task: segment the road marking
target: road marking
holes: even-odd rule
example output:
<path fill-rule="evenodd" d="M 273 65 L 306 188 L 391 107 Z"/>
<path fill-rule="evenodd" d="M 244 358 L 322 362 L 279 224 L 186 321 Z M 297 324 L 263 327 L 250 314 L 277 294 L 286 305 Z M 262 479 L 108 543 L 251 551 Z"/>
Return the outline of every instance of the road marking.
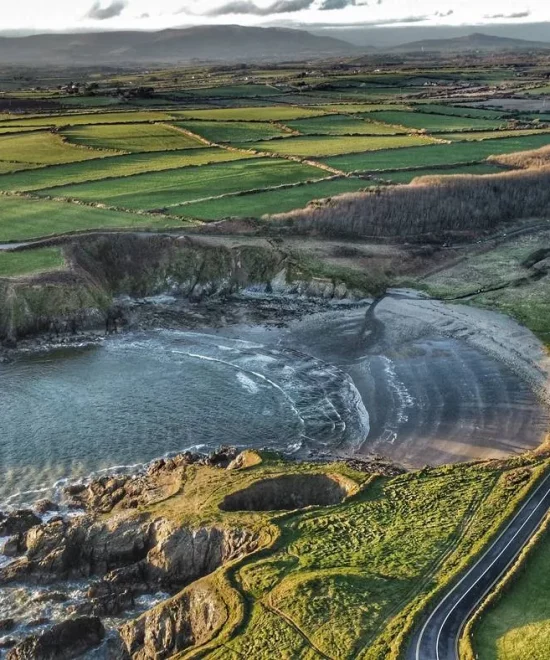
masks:
<path fill-rule="evenodd" d="M 429 616 L 421 630 L 417 643 L 415 656 L 416 660 L 427 660 L 420 657 L 420 646 L 427 627 L 432 619 L 444 604 L 459 587 L 471 574 L 485 558 L 487 554 L 503 537 L 525 509 L 528 506 L 550 478 L 550 473 L 545 478 L 523 505 L 520 510 L 513 518 L 490 546 L 469 570 L 446 595 L 439 603 Z M 439 642 L 442 628 L 445 624 L 449 617 L 464 597 L 482 578 L 508 547 L 534 514 L 537 510 L 546 496 L 550 491 L 549 489 L 535 508 L 510 540 L 496 558 L 481 575 L 471 586 L 454 606 L 445 619 L 438 632 L 436 643 L 436 659 L 440 660 L 439 651 Z"/>

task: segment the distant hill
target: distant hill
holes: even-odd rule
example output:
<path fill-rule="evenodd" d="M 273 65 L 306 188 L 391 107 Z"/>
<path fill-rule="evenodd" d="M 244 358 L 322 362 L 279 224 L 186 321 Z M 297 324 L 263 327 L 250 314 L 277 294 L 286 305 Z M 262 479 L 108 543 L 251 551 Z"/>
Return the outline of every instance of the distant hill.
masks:
<path fill-rule="evenodd" d="M 344 41 L 330 37 L 317 36 L 303 30 L 233 26 L 201 26 L 181 29 L 171 29 L 155 32 L 133 31 L 35 35 L 24 37 L 0 37 L 0 64 L 50 65 L 85 65 L 139 63 L 186 63 L 194 60 L 230 62 L 255 61 L 282 61 L 348 55 L 357 52 L 358 48 Z"/>
<path fill-rule="evenodd" d="M 435 52 L 464 52 L 480 50 L 487 51 L 500 51 L 531 50 L 550 49 L 550 43 L 530 41 L 526 40 L 494 36 L 481 33 L 475 33 L 467 36 L 445 39 L 430 39 L 407 43 L 388 49 L 393 52 L 416 52 L 420 51 Z"/>

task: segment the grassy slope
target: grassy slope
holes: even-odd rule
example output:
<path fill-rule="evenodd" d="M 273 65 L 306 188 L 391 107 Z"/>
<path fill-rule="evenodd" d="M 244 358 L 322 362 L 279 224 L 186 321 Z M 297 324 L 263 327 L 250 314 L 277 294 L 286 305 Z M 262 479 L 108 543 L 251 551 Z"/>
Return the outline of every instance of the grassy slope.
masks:
<path fill-rule="evenodd" d="M 342 135 L 352 135 L 356 134 L 375 135 L 393 135 L 406 132 L 405 129 L 395 126 L 390 126 L 386 124 L 378 122 L 360 119 L 344 115 L 332 115 L 322 117 L 298 120 L 286 123 L 287 125 L 305 135 L 311 134 Z"/>
<path fill-rule="evenodd" d="M 62 253 L 59 248 L 41 248 L 33 250 L 17 252 L 0 252 L 0 277 L 8 277 L 24 275 L 59 269 L 65 267 L 65 261 Z"/>
<path fill-rule="evenodd" d="M 174 220 L 107 210 L 61 202 L 14 197 L 0 196 L 0 242 L 17 241 L 43 237 L 54 234 L 92 229 L 146 227 L 157 228 L 181 226 L 182 222 Z"/>
<path fill-rule="evenodd" d="M 129 176 L 146 172 L 152 172 L 177 169 L 189 166 L 197 166 L 220 162 L 228 162 L 253 157 L 250 155 L 228 151 L 218 148 L 206 148 L 202 149 L 125 155 L 118 157 L 99 159 L 82 163 L 54 166 L 37 170 L 0 177 L 0 190 L 9 191 L 30 191 L 76 183 Z"/>
<path fill-rule="evenodd" d="M 280 121 L 317 116 L 324 114 L 322 109 L 287 106 L 272 106 L 268 107 L 228 108 L 206 110 L 192 110 L 180 111 L 172 113 L 175 117 L 181 117 L 181 119 L 204 119 L 218 121 L 228 120 L 239 121 Z"/>
<path fill-rule="evenodd" d="M 481 617 L 474 636 L 474 644 L 480 660 L 547 660 L 550 646 L 550 600 L 548 596 L 550 589 L 550 536 L 547 531 L 545 536 L 530 553 L 519 575 L 497 604 Z"/>
<path fill-rule="evenodd" d="M 71 126 L 91 124 L 95 124 L 135 122 L 162 121 L 169 120 L 172 115 L 165 112 L 147 111 L 131 112 L 94 113 L 57 115 L 46 115 L 30 118 L 22 118 L 12 119 L 1 123 L 0 127 L 19 126 L 27 127 L 32 126 L 36 127 L 41 126 Z"/>
<path fill-rule="evenodd" d="M 394 183 L 403 183 L 407 184 L 416 178 L 428 175 L 433 175 L 440 176 L 445 175 L 468 174 L 488 174 L 502 172 L 502 168 L 489 163 L 480 163 L 478 164 L 458 166 L 447 168 L 443 168 L 420 170 L 408 170 L 393 172 L 381 173 L 378 178 Z"/>
<path fill-rule="evenodd" d="M 62 131 L 64 136 L 71 142 L 93 148 L 112 149 L 133 152 L 158 151 L 199 148 L 205 146 L 200 141 L 190 137 L 166 125 L 154 124 L 117 124 L 113 125 L 93 125 L 77 127 Z"/>
<path fill-rule="evenodd" d="M 266 542 L 278 538 L 273 547 L 222 571 L 227 575 L 225 591 L 238 593 L 242 604 L 241 618 L 198 654 L 189 653 L 183 657 L 231 658 L 245 655 L 256 659 L 320 657 L 316 649 L 333 658 L 390 658 L 398 635 L 405 630 L 410 608 L 462 567 L 489 537 L 534 480 L 538 467 L 520 487 L 505 476 L 524 460 L 473 466 L 460 465 L 420 471 L 393 478 L 372 478 L 340 465 L 283 463 L 274 457 L 264 457 L 264 463 L 245 470 L 228 472 L 204 467 L 189 468 L 182 489 L 172 498 L 149 509 L 153 515 L 163 515 L 185 524 L 213 523 L 247 527 L 260 532 Z M 245 487 L 255 480 L 284 473 L 320 472 L 340 473 L 362 485 L 361 491 L 343 504 L 288 513 L 221 512 L 217 506 L 226 494 Z"/>
<path fill-rule="evenodd" d="M 322 170 L 294 162 L 269 158 L 237 161 L 231 163 L 138 175 L 129 177 L 63 187 L 42 191 L 46 194 L 98 202 L 131 209 L 152 209 L 223 194 L 298 182 L 323 177 Z"/>

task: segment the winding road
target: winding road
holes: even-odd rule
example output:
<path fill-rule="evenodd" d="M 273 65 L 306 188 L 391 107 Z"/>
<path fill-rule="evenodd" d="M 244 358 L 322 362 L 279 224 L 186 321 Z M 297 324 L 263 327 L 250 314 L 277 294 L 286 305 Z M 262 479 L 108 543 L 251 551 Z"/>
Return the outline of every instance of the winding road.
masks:
<path fill-rule="evenodd" d="M 483 598 L 494 586 L 514 561 L 542 522 L 550 508 L 550 474 L 548 474 L 538 486 L 494 542 L 475 564 L 444 596 L 430 613 L 414 636 L 406 656 L 407 660 L 458 660 L 458 641 L 463 628 L 473 611 Z"/>

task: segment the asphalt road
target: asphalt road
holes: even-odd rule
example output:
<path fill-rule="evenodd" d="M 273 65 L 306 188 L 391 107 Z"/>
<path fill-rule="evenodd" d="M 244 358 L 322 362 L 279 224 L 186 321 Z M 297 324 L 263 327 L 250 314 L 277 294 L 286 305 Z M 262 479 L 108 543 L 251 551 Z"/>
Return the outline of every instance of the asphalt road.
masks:
<path fill-rule="evenodd" d="M 457 650 L 458 640 L 464 626 L 475 608 L 516 558 L 525 544 L 538 528 L 550 507 L 550 473 L 544 479 L 492 545 L 452 588 L 445 595 L 432 610 L 414 635 L 407 654 L 407 660 L 457 660 L 459 656 Z"/>

